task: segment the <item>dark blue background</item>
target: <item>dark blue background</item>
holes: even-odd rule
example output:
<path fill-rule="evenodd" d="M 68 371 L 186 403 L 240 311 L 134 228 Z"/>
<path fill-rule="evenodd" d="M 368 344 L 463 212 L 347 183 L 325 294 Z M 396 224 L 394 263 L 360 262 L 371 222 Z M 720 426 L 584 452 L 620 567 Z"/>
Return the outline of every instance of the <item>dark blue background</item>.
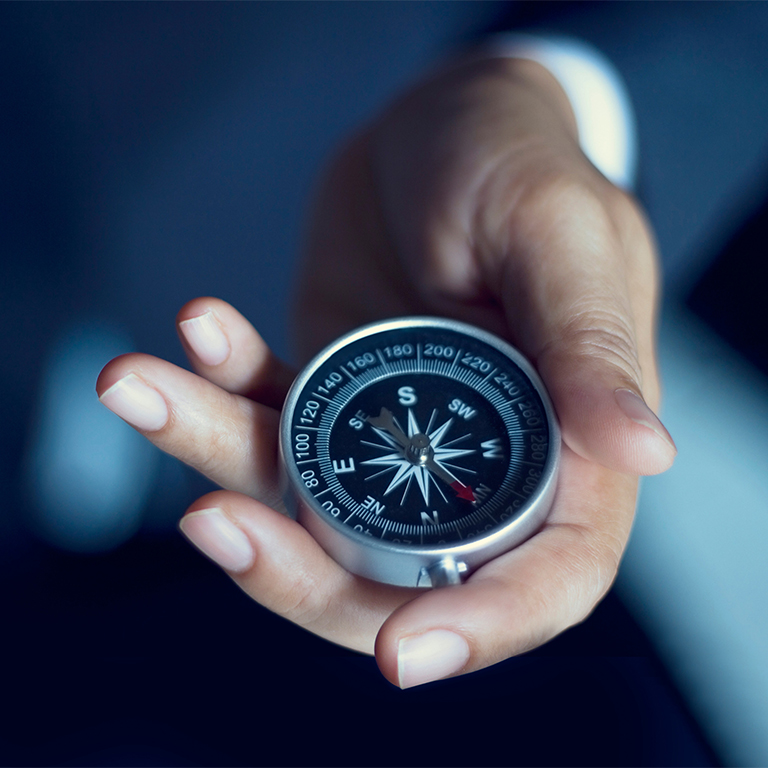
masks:
<path fill-rule="evenodd" d="M 381 679 L 373 661 L 320 641 L 257 607 L 175 533 L 171 524 L 207 483 L 163 464 L 148 494 L 141 530 L 111 551 L 82 555 L 53 547 L 38 531 L 20 479 L 36 421 L 47 362 L 63 330 L 82 325 L 119 329 L 132 347 L 184 363 L 172 325 L 177 308 L 197 294 L 219 295 L 239 307 L 282 355 L 291 355 L 285 324 L 303 213 L 315 178 L 330 150 L 435 59 L 494 30 L 542 26 L 591 40 L 614 61 L 626 79 L 638 114 L 641 144 L 640 193 L 658 233 L 669 296 L 683 299 L 762 197 L 768 132 L 768 6 L 761 4 L 393 3 L 109 4 L 3 4 L 0 8 L 0 287 L 5 325 L 0 366 L 3 388 L 5 505 L 0 521 L 5 659 L 0 678 L 7 712 L 0 726 L 0 760 L 5 764 L 96 764 L 711 765 L 719 762 L 642 633 L 612 594 L 586 623 L 532 654 L 465 678 L 402 693 Z"/>

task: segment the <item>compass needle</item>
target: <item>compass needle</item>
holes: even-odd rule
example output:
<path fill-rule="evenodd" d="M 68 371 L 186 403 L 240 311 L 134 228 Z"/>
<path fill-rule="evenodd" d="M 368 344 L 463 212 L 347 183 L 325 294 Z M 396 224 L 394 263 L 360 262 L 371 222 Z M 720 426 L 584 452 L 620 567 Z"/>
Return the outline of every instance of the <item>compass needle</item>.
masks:
<path fill-rule="evenodd" d="M 394 447 L 398 446 L 403 447 L 406 442 L 407 444 L 407 438 L 403 438 L 403 441 L 399 440 L 391 433 L 378 428 L 374 428 L 374 430 L 389 446 Z"/>
<path fill-rule="evenodd" d="M 406 587 L 455 582 L 457 573 L 464 575 L 533 535 L 543 521 L 552 503 L 559 457 L 559 431 L 549 399 L 535 371 L 515 349 L 485 331 L 458 322 L 433 318 L 405 318 L 375 324 L 347 334 L 318 355 L 297 378 L 286 400 L 281 426 L 281 457 L 288 482 L 286 500 L 296 517 L 337 561 L 351 571 L 372 579 Z"/>

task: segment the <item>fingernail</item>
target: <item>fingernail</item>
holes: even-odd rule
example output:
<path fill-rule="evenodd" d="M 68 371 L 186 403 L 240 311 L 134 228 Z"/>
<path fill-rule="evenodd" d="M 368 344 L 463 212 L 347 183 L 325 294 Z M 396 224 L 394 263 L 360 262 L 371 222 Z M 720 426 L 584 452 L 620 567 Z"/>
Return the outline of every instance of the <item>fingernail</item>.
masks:
<path fill-rule="evenodd" d="M 101 395 L 100 400 L 106 407 L 135 427 L 144 431 L 155 431 L 161 429 L 167 422 L 169 414 L 167 404 L 160 393 L 147 385 L 134 374 L 128 374 L 113 385 Z"/>
<path fill-rule="evenodd" d="M 617 403 L 626 416 L 635 422 L 650 429 L 663 439 L 676 451 L 676 446 L 671 436 L 654 412 L 649 408 L 642 398 L 629 389 L 616 389 L 615 396 Z"/>
<path fill-rule="evenodd" d="M 227 338 L 212 312 L 210 311 L 197 317 L 182 321 L 179 325 L 185 339 L 197 356 L 204 364 L 212 366 L 221 364 L 229 357 L 231 349 Z"/>
<path fill-rule="evenodd" d="M 446 630 L 432 630 L 419 635 L 403 638 L 398 645 L 398 679 L 401 689 L 413 687 L 443 678 L 460 670 L 468 661 L 470 654 L 469 646 L 464 638 L 453 632 Z"/>
<path fill-rule="evenodd" d="M 179 523 L 180 530 L 195 547 L 224 569 L 235 572 L 245 571 L 252 565 L 254 557 L 253 549 L 247 536 L 233 523 L 229 520 L 219 508 L 199 510 L 186 514 Z"/>

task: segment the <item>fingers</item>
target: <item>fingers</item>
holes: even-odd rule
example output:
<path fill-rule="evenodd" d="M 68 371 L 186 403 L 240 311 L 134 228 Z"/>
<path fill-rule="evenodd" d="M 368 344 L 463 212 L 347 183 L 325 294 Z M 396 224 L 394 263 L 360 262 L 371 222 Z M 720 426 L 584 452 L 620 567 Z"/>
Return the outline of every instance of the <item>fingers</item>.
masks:
<path fill-rule="evenodd" d="M 250 323 L 234 307 L 219 299 L 202 296 L 189 302 L 177 314 L 177 330 L 190 362 L 198 373 L 229 392 L 242 395 L 273 408 L 280 409 L 296 372 L 276 357 Z"/>
<path fill-rule="evenodd" d="M 279 414 L 276 410 L 238 395 L 230 394 L 204 378 L 159 359 L 140 354 L 129 354 L 114 359 L 103 369 L 98 379 L 96 389 L 102 403 L 146 436 L 152 443 L 196 469 L 221 486 L 253 496 L 277 508 L 281 508 L 277 461 Z"/>
<path fill-rule="evenodd" d="M 383 625 L 376 642 L 376 658 L 384 675 L 394 684 L 406 688 L 440 678 L 475 671 L 538 646 L 587 616 L 612 583 L 630 528 L 637 481 L 625 476 L 618 476 L 566 450 L 563 457 L 563 475 L 553 513 L 542 531 L 523 545 L 481 568 L 462 585 L 431 591 L 399 608 Z"/>
<path fill-rule="evenodd" d="M 301 525 L 248 497 L 228 492 L 215 492 L 204 497 L 192 505 L 179 524 L 182 532 L 200 550 L 223 568 L 248 595 L 277 614 L 329 640 L 365 653 L 373 653 L 374 640 L 381 624 L 391 612 L 414 596 L 415 590 L 390 587 L 355 577 L 333 561 Z"/>

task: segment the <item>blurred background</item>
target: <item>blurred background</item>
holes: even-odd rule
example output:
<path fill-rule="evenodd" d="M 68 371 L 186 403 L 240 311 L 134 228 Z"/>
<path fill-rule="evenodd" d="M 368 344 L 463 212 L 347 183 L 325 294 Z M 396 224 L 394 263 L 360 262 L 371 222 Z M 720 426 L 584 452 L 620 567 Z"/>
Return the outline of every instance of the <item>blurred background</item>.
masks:
<path fill-rule="evenodd" d="M 0 762 L 5 765 L 768 765 L 768 356 L 764 259 L 768 220 L 768 5 L 761 3 L 302 3 L 84 4 L 0 4 L 0 289 L 6 328 L 2 340 L 3 485 L 7 497 L 0 516 L 4 716 L 0 725 Z M 175 313 L 190 297 L 215 294 L 240 308 L 279 354 L 291 358 L 287 319 L 307 200 L 329 152 L 429 65 L 493 31 L 547 30 L 591 41 L 613 61 L 624 77 L 637 112 L 640 142 L 639 194 L 658 235 L 666 285 L 660 336 L 665 422 L 681 451 L 673 471 L 644 483 L 635 529 L 617 585 L 589 620 L 537 651 L 468 677 L 401 693 L 382 680 L 372 660 L 313 637 L 259 608 L 183 541 L 175 526 L 186 505 L 210 488 L 206 481 L 150 446 L 98 403 L 93 387 L 100 368 L 114 355 L 137 349 L 185 364 L 174 328 Z"/>

